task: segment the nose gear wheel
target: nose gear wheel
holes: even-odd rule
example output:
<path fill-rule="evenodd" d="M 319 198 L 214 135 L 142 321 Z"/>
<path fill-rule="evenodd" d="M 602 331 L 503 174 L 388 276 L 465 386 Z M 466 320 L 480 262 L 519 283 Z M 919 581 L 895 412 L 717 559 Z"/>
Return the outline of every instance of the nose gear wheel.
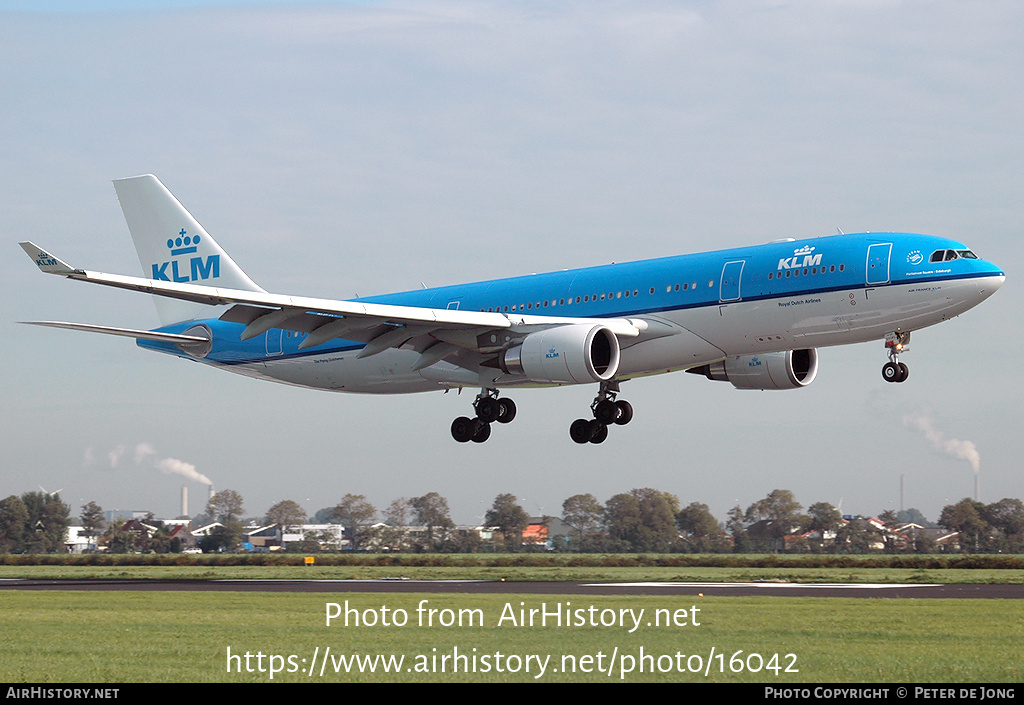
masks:
<path fill-rule="evenodd" d="M 885 364 L 882 369 L 882 376 L 885 381 L 892 383 L 903 383 L 909 376 L 909 369 L 907 365 L 899 361 L 898 357 L 900 353 L 908 351 L 909 347 L 910 332 L 897 331 L 886 335 L 885 344 L 890 361 Z"/>

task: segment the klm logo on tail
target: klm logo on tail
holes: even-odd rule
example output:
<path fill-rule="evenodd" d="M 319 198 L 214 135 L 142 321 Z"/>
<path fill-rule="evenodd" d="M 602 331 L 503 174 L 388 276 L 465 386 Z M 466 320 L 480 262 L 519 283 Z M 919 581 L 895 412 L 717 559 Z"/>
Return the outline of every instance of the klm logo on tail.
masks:
<path fill-rule="evenodd" d="M 205 258 L 201 256 L 191 257 L 186 268 L 184 260 L 175 259 L 152 265 L 152 279 L 160 281 L 171 281 L 180 283 L 219 278 L 220 274 L 220 255 L 214 254 Z M 201 237 L 187 235 L 187 231 L 183 228 L 176 238 L 169 238 L 166 243 L 172 257 L 196 253 Z"/>

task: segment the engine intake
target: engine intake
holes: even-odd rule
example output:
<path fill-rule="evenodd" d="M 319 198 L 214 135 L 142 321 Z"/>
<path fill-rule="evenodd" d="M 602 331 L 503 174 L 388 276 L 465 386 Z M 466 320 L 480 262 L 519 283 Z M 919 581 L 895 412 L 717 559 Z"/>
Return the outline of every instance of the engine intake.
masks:
<path fill-rule="evenodd" d="M 506 350 L 499 359 L 499 366 L 506 374 L 523 375 L 534 381 L 573 384 L 608 381 L 616 374 L 619 363 L 619 345 L 615 334 L 604 325 L 572 324 L 548 329 L 530 334 L 523 339 L 522 343 Z"/>
<path fill-rule="evenodd" d="M 738 389 L 776 390 L 801 388 L 810 384 L 815 378 L 817 371 L 817 354 L 814 348 L 731 358 L 687 371 L 705 375 L 708 379 L 729 382 Z"/>

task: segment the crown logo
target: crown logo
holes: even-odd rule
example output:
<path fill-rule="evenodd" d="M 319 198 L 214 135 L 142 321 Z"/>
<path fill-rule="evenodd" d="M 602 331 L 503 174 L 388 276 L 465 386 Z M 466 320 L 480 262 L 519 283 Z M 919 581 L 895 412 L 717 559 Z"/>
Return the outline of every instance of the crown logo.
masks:
<path fill-rule="evenodd" d="M 794 256 L 809 255 L 813 252 L 815 248 L 808 246 L 803 246 L 805 247 L 795 250 Z"/>
<path fill-rule="evenodd" d="M 177 237 L 167 239 L 166 244 L 172 256 L 193 253 L 197 252 L 197 246 L 200 241 L 200 236 L 189 236 L 183 227 Z"/>

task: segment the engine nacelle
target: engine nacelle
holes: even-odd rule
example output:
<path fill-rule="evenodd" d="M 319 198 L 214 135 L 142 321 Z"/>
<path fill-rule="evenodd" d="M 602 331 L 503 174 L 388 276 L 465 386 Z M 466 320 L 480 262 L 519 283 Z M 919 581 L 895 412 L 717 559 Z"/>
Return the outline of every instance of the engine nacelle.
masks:
<path fill-rule="evenodd" d="M 815 349 L 803 349 L 791 351 L 731 358 L 690 370 L 695 373 L 704 374 L 708 379 L 729 382 L 739 389 L 779 390 L 784 389 L 795 389 L 807 386 L 814 380 L 817 370 L 817 354 Z"/>
<path fill-rule="evenodd" d="M 539 382 L 566 383 L 585 383 L 607 381 L 616 374 L 619 363 L 620 351 L 617 338 L 609 328 L 599 324 L 569 324 L 540 331 L 527 335 L 520 344 L 505 351 L 499 359 L 499 367 L 507 374 L 522 375 Z"/>

